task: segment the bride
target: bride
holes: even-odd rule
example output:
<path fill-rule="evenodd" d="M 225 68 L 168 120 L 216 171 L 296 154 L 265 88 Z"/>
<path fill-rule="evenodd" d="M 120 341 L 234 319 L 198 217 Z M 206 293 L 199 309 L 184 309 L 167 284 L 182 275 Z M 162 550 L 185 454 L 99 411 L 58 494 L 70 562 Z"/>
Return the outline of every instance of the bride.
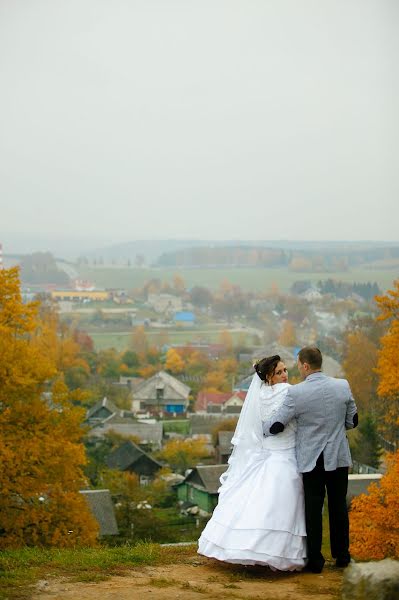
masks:
<path fill-rule="evenodd" d="M 250 385 L 232 441 L 233 449 L 227 470 L 221 477 L 221 486 L 219 490 L 219 502 L 199 539 L 199 554 L 227 562 L 248 565 L 265 565 L 274 570 L 293 571 L 302 569 L 306 563 L 306 538 L 302 476 L 298 473 L 295 454 L 296 424 L 292 421 L 280 435 L 264 437 L 262 431 L 262 420 L 271 419 L 282 403 L 289 388 L 287 370 L 279 355 L 275 355 L 258 361 L 254 366 L 256 372 Z"/>

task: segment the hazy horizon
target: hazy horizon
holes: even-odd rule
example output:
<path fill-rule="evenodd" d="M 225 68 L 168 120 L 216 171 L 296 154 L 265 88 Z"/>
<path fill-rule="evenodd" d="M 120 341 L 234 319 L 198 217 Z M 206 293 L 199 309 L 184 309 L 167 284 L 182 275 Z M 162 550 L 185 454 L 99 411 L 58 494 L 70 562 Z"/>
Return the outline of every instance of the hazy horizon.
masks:
<path fill-rule="evenodd" d="M 399 241 L 391 240 L 277 240 L 267 239 L 262 240 L 228 239 L 208 239 L 204 238 L 192 239 L 162 238 L 124 240 L 119 242 L 112 243 L 79 239 L 59 239 L 42 236 L 35 237 L 6 234 L 0 241 L 5 256 L 29 254 L 35 252 L 50 252 L 59 258 L 74 259 L 84 255 L 90 256 L 99 255 L 106 250 L 106 254 L 123 257 L 133 257 L 135 252 L 143 253 L 147 256 L 159 255 L 163 252 L 173 251 L 178 248 L 187 248 L 206 245 L 207 241 L 218 246 L 229 245 L 254 245 L 289 249 L 313 248 L 327 249 L 333 247 L 342 248 L 390 246 L 395 247 L 399 245 Z M 158 250 L 161 245 L 162 250 Z"/>
<path fill-rule="evenodd" d="M 70 253 L 139 240 L 231 240 L 398 241 L 399 203 L 399 129 L 398 108 L 399 4 L 394 0 L 274 0 L 206 0 L 200 3 L 189 0 L 117 0 L 111 3 L 104 0 L 4 0 L 0 6 L 0 75 L 4 87 L 0 98 L 0 240 L 8 253 L 41 250 Z"/>

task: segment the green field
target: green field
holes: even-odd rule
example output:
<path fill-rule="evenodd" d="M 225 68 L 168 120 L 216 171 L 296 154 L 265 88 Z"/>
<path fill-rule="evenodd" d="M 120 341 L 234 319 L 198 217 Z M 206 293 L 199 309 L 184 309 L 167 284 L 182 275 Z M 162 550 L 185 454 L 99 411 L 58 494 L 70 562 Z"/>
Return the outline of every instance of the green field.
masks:
<path fill-rule="evenodd" d="M 169 343 L 174 344 L 182 344 L 191 342 L 208 343 L 217 343 L 221 332 L 226 330 L 219 330 L 209 331 L 193 330 L 188 331 L 166 330 L 161 331 L 167 332 Z M 128 349 L 132 332 L 93 332 L 87 331 L 93 340 L 96 351 L 112 347 L 119 351 L 123 351 Z M 159 339 L 160 330 L 146 331 L 146 335 L 151 346 L 151 341 L 155 342 Z M 233 342 L 237 342 L 243 334 L 242 333 L 233 331 L 231 334 Z M 250 344 L 253 345 L 252 336 L 248 335 Z"/>
<path fill-rule="evenodd" d="M 180 269 L 142 268 L 92 267 L 82 266 L 79 269 L 79 276 L 92 281 L 100 288 L 113 288 L 130 289 L 142 287 L 146 281 L 155 278 L 172 283 L 174 275 L 178 274 L 183 277 L 188 288 L 197 285 L 205 286 L 211 289 L 217 288 L 224 279 L 241 286 L 243 290 L 264 292 L 270 289 L 273 284 L 277 284 L 282 292 L 287 292 L 294 282 L 300 280 L 309 280 L 314 282 L 331 278 L 342 281 L 363 283 L 376 281 L 383 291 L 391 287 L 393 280 L 399 277 L 399 273 L 394 269 L 370 269 L 360 268 L 342 272 L 332 273 L 328 272 L 312 273 L 292 272 L 287 269 L 261 268 L 184 268 Z"/>

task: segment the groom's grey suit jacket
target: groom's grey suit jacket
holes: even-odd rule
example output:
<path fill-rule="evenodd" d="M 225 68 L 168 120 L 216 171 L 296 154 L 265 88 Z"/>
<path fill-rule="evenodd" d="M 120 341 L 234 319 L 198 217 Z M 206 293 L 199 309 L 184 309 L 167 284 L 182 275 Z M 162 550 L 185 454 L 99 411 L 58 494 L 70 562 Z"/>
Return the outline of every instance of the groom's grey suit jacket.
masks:
<path fill-rule="evenodd" d="M 348 467 L 352 465 L 348 441 L 346 435 L 346 429 L 351 429 L 357 425 L 357 409 L 347 380 L 329 377 L 321 372 L 311 373 L 302 383 L 291 386 L 282 405 L 269 420 L 262 422 L 265 437 L 271 435 L 276 429 L 272 424 L 280 423 L 285 425 L 295 418 L 297 422 L 297 429 L 296 452 L 299 472 L 308 472 L 314 469 L 319 455 L 323 452 L 325 470 L 331 471 L 341 467 Z"/>

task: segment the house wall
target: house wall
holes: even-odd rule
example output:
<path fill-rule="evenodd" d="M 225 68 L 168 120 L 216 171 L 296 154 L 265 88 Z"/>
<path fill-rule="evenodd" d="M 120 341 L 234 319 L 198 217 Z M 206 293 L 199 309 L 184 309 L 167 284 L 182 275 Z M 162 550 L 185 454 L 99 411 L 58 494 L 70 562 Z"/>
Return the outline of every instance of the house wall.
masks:
<path fill-rule="evenodd" d="M 184 501 L 192 502 L 194 504 L 198 505 L 199 508 L 205 512 L 211 514 L 216 506 L 218 498 L 218 494 L 210 494 L 204 490 L 202 490 L 185 483 L 178 486 L 177 491 L 178 499 Z"/>

